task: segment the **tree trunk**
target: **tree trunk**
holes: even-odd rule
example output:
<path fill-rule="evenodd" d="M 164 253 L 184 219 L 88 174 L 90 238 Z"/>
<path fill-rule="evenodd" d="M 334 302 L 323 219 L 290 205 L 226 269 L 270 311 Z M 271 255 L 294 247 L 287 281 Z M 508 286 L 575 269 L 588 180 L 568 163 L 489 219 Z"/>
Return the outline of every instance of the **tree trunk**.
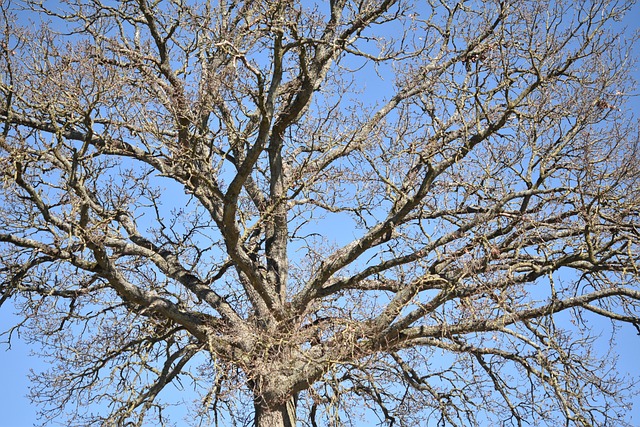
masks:
<path fill-rule="evenodd" d="M 274 407 L 268 407 L 256 399 L 255 408 L 255 427 L 296 427 L 296 399 L 293 397 L 285 404 Z"/>

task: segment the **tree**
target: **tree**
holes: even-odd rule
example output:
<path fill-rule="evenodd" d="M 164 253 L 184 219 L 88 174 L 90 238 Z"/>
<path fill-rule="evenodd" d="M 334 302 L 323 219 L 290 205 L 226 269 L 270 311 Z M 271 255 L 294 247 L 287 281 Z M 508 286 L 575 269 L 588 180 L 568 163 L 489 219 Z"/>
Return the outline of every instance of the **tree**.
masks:
<path fill-rule="evenodd" d="M 623 425 L 631 383 L 613 370 L 615 354 L 594 346 L 602 319 L 639 326 L 640 182 L 637 133 L 625 105 L 631 90 L 629 44 L 613 23 L 631 7 L 627 2 L 498 0 L 492 1 L 308 1 L 219 2 L 71 0 L 52 4 L 3 1 L 0 71 L 1 167 L 0 242 L 1 302 L 13 301 L 22 320 L 4 338 L 19 333 L 41 346 L 52 370 L 35 374 L 32 397 L 41 407 L 44 421 L 65 419 L 68 425 L 169 425 L 169 399 L 179 391 L 178 405 L 194 398 L 189 417 L 194 425 L 319 426 L 355 425 L 361 410 L 372 412 L 384 425 Z"/>

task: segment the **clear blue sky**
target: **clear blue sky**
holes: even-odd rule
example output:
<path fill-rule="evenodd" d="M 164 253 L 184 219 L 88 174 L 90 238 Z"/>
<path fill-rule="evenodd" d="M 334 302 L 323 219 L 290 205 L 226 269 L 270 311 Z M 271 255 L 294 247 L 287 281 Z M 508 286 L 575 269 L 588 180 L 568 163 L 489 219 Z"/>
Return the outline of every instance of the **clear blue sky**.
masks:
<path fill-rule="evenodd" d="M 24 342 L 16 337 L 12 342 L 12 348 L 7 352 L 7 346 L 1 343 L 0 348 L 0 427 L 29 427 L 37 423 L 36 410 L 30 403 L 26 397 L 28 392 L 29 382 L 27 378 L 30 369 L 39 370 L 46 369 L 44 362 L 30 355 L 30 350 Z M 632 326 L 624 325 L 618 337 L 617 352 L 620 358 L 618 368 L 621 373 L 628 373 L 640 379 L 640 364 L 638 360 L 640 353 L 640 337 Z M 12 306 L 8 303 L 0 312 L 0 331 L 6 330 L 10 325 L 15 324 L 16 318 L 12 316 Z M 640 5 L 636 5 L 633 12 L 629 15 L 623 24 L 631 28 L 640 29 Z M 630 415 L 634 424 L 640 426 L 640 396 L 636 402 Z M 636 95 L 632 100 L 633 106 L 636 113 L 640 117 L 640 95 Z M 640 46 L 636 46 L 636 57 L 640 59 Z M 636 78 L 640 81 L 640 68 L 636 67 Z M 607 344 L 606 337 L 603 337 L 602 346 Z"/>

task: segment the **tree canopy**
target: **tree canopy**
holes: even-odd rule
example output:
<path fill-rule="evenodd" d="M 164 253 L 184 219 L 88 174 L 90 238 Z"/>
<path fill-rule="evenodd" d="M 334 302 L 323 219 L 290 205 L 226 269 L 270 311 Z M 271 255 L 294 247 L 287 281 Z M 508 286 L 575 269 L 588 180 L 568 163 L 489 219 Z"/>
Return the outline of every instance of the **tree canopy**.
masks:
<path fill-rule="evenodd" d="M 626 103 L 635 88 L 630 77 L 632 37 L 617 24 L 632 5 L 624 1 L 522 0 L 459 1 L 361 0 L 302 1 L 66 0 L 58 2 L 0 0 L 0 306 L 14 305 L 21 321 L 3 334 L 6 340 L 18 333 L 40 346 L 52 369 L 34 374 L 31 396 L 46 422 L 59 421 L 71 426 L 173 425 L 177 404 L 193 425 L 320 426 L 358 425 L 360 415 L 390 426 L 600 426 L 623 425 L 633 383 L 615 371 L 615 351 L 600 351 L 598 322 L 640 325 L 640 173 L 638 129 Z"/>

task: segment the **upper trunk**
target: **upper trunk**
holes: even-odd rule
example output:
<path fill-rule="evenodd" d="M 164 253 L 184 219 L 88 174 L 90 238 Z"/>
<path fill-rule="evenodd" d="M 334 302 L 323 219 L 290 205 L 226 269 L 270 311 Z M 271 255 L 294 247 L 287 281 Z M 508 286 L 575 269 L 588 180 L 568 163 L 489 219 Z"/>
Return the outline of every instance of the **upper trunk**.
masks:
<path fill-rule="evenodd" d="M 296 399 L 292 397 L 287 403 L 281 405 L 268 407 L 258 398 L 255 403 L 255 427 L 296 427 Z"/>

